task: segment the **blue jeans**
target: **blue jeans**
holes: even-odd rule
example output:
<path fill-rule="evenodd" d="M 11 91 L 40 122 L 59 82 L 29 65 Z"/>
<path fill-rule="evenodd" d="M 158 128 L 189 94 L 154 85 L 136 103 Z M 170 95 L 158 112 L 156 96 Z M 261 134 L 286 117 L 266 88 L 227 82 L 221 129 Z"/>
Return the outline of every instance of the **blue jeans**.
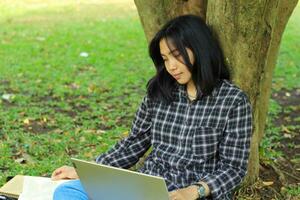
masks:
<path fill-rule="evenodd" d="M 80 182 L 80 180 L 71 180 L 71 181 L 64 183 L 58 186 L 54 192 L 53 199 L 54 200 L 88 200 L 88 197 L 83 187 Z"/>

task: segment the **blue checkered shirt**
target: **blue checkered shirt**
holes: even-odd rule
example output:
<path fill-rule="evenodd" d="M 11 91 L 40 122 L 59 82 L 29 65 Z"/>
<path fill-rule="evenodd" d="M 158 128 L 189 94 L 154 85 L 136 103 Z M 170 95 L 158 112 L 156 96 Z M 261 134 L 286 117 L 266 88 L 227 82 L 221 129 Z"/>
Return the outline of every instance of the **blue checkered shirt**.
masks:
<path fill-rule="evenodd" d="M 252 117 L 251 106 L 245 93 L 228 81 L 224 80 L 220 86 L 215 88 L 211 95 L 192 101 L 188 99 L 187 93 L 184 85 L 177 85 L 177 89 L 174 92 L 174 100 L 169 104 L 151 100 L 146 96 L 143 100 L 135 116 L 129 136 L 119 142 L 107 152 L 96 158 L 96 162 L 122 168 L 129 168 L 134 165 L 145 152 L 152 146 L 152 151 L 146 159 L 143 167 L 139 169 L 139 172 L 162 177 L 164 178 L 169 191 L 186 187 L 199 181 L 203 181 L 207 183 L 211 191 L 211 195 L 208 199 L 231 199 L 231 192 L 242 180 L 246 173 L 249 153 L 250 140 L 252 131 Z"/>

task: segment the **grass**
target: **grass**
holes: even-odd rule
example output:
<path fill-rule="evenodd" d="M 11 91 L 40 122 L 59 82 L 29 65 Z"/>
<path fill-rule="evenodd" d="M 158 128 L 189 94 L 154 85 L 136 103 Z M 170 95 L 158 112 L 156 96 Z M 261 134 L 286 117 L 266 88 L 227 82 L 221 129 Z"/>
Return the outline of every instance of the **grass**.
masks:
<path fill-rule="evenodd" d="M 0 117 L 1 137 L 0 148 L 1 152 L 0 167 L 0 186 L 5 182 L 6 177 L 18 174 L 43 175 L 48 176 L 57 167 L 64 164 L 70 164 L 69 157 L 74 156 L 88 159 L 92 159 L 100 153 L 105 151 L 129 129 L 133 116 L 140 101 L 145 92 L 145 84 L 154 72 L 147 54 L 147 43 L 136 12 L 132 12 L 130 8 L 120 5 L 113 4 L 85 5 L 70 2 L 62 7 L 55 5 L 46 8 L 32 9 L 31 4 L 24 8 L 16 2 L 16 15 L 8 11 L 0 16 L 0 36 L 1 40 L 0 55 L 0 94 L 2 98 L 0 104 Z M 82 53 L 86 53 L 88 57 L 81 57 Z M 10 96 L 6 100 L 3 95 Z"/>
<path fill-rule="evenodd" d="M 276 67 L 274 71 L 272 85 L 272 92 L 275 93 L 282 92 L 287 98 L 291 92 L 295 94 L 295 90 L 300 90 L 300 84 L 299 80 L 300 76 L 300 34 L 298 30 L 300 25 L 300 5 L 299 2 L 289 21 L 283 35 Z M 265 135 L 260 144 L 260 159 L 265 163 L 273 163 L 281 157 L 285 157 L 284 152 L 278 150 L 286 145 L 285 149 L 295 149 L 295 145 L 292 138 L 288 144 L 284 144 L 280 141 L 286 140 L 283 133 L 287 130 L 293 134 L 290 135 L 299 135 L 299 123 L 297 124 L 298 117 L 293 117 L 292 112 L 299 113 L 299 103 L 293 106 L 281 104 L 274 99 L 270 99 L 269 108 L 266 126 Z M 299 184 L 292 184 L 290 185 L 283 185 L 281 193 L 287 198 L 298 199 L 300 196 Z M 284 125 L 276 124 L 279 118 L 279 115 L 284 116 L 289 116 L 286 118 L 282 118 L 285 120 Z M 287 125 L 292 121 L 294 125 Z M 295 157 L 297 157 L 296 153 Z"/>
<path fill-rule="evenodd" d="M 300 5 L 299 2 L 290 18 L 285 30 L 281 43 L 279 54 L 276 67 L 274 72 L 273 79 L 273 84 L 272 86 L 274 91 L 278 91 L 282 89 L 287 89 L 291 90 L 296 88 L 300 88 L 300 84 L 299 80 L 300 74 L 300 41 L 299 39 L 300 35 L 299 31 L 300 21 Z"/>
<path fill-rule="evenodd" d="M 300 4 L 298 4 L 289 21 L 286 27 L 285 31 L 283 35 L 276 67 L 274 71 L 272 83 L 272 92 L 278 92 L 282 90 L 287 91 L 291 91 L 300 88 L 300 84 L 299 80 L 300 74 L 300 40 L 299 42 L 300 34 L 298 31 L 298 27 L 300 26 Z M 282 152 L 275 150 L 280 144 L 280 140 L 282 140 L 283 136 L 280 127 L 276 126 L 275 120 L 279 114 L 283 112 L 290 113 L 292 110 L 288 107 L 282 107 L 278 102 L 273 99 L 270 99 L 269 108 L 266 126 L 265 136 L 262 141 L 260 145 L 260 154 L 264 159 L 273 160 L 281 156 L 282 156 Z"/>
<path fill-rule="evenodd" d="M 145 85 L 147 81 L 155 72 L 147 53 L 147 43 L 140 22 L 131 2 L 114 0 L 109 3 L 101 3 L 101 1 L 86 1 L 82 2 L 50 0 L 40 1 L 26 0 L 22 1 L 0 1 L 0 140 L 0 186 L 4 183 L 7 177 L 20 174 L 49 176 L 54 169 L 64 164 L 70 164 L 69 157 L 73 156 L 86 159 L 93 159 L 100 153 L 105 151 L 124 135 L 128 131 L 136 109 L 145 92 Z M 290 90 L 300 87 L 299 79 L 300 75 L 300 34 L 297 30 L 300 26 L 300 9 L 299 5 L 291 18 L 283 37 L 278 60 L 273 79 L 273 91 L 279 91 L 283 89 Z M 261 154 L 265 157 L 270 158 L 279 157 L 281 152 L 269 151 L 280 139 L 279 129 L 271 121 L 282 109 L 276 101 L 271 100 L 266 135 L 261 146 Z M 289 188 L 286 193 L 299 195 L 299 188 Z"/>

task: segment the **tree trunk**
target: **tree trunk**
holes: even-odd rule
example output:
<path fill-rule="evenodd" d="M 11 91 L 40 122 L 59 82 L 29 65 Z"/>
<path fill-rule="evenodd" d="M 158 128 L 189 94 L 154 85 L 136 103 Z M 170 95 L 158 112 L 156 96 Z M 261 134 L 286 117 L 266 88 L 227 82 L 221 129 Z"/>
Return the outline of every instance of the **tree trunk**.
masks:
<path fill-rule="evenodd" d="M 259 155 L 258 150 L 260 141 L 263 136 L 271 87 L 272 76 L 276 61 L 282 35 L 289 18 L 298 1 L 299 0 L 288 0 L 290 1 L 278 0 L 244 1 L 232 0 L 214 1 L 174 0 L 134 0 L 148 41 L 150 41 L 153 36 L 164 23 L 173 17 L 189 13 L 198 15 L 203 17 L 211 28 L 218 39 L 220 43 L 224 53 L 225 60 L 230 69 L 234 82 L 247 93 L 253 106 L 254 126 L 254 130 L 251 145 L 250 159 L 248 169 L 248 175 L 245 180 L 246 184 L 253 183 L 257 179 L 259 172 Z"/>
<path fill-rule="evenodd" d="M 248 175 L 245 181 L 250 183 L 254 182 L 258 176 L 259 172 L 259 144 L 264 133 L 265 124 L 271 87 L 272 76 L 276 61 L 282 35 L 287 22 L 292 12 L 296 5 L 298 0 L 283 1 L 285 0 L 243 1 L 223 0 L 225 1 L 209 1 L 207 9 L 207 22 L 211 27 L 219 40 L 225 56 L 226 63 L 230 67 L 233 77 L 233 81 L 247 93 L 250 98 L 253 107 L 254 115 L 254 129 L 251 146 L 251 150 L 248 171 Z"/>
<path fill-rule="evenodd" d="M 168 20 L 180 15 L 187 14 L 194 14 L 200 16 L 205 20 L 206 5 L 207 0 L 147 0 L 134 0 L 144 29 L 147 40 L 150 41 L 154 35 L 159 29 L 162 25 L 166 23 Z"/>

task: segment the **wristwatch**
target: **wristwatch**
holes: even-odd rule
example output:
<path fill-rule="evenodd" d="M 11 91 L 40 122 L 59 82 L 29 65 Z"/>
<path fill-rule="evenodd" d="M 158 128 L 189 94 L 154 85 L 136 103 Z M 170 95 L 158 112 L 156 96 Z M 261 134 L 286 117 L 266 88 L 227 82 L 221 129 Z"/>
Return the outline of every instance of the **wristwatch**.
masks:
<path fill-rule="evenodd" d="M 199 197 L 198 199 L 203 200 L 201 199 L 205 199 L 206 195 L 205 197 L 205 187 L 201 184 L 197 183 L 193 184 L 199 187 L 197 189 Z"/>

